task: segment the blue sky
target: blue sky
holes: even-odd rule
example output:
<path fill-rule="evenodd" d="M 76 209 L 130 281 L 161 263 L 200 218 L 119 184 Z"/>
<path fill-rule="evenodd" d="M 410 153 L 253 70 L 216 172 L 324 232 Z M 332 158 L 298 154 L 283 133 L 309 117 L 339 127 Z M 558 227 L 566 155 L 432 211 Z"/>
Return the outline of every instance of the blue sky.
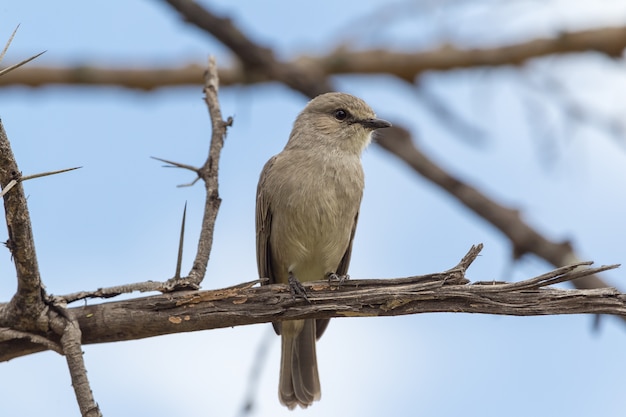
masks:
<path fill-rule="evenodd" d="M 175 188 L 193 179 L 192 173 L 162 168 L 150 155 L 200 166 L 207 153 L 210 125 L 200 86 L 144 93 L 120 89 L 47 87 L 38 89 L 15 87 L 0 91 L 0 114 L 23 174 L 83 165 L 82 170 L 26 183 L 40 267 L 47 290 L 54 295 L 144 280 L 163 280 L 173 276 L 182 206 L 188 201 L 188 229 L 184 270 L 189 271 L 202 213 L 204 187 Z M 279 339 L 273 337 L 259 384 L 256 415 L 415 415 L 434 416 L 623 415 L 623 352 L 626 330 L 622 322 L 608 317 L 598 332 L 593 332 L 591 316 L 507 317 L 459 314 L 426 314 L 407 317 L 333 320 L 318 348 L 323 400 L 306 410 L 290 413 L 277 402 Z M 621 62 L 591 55 L 532 61 L 523 70 L 465 71 L 425 75 L 422 84 L 454 107 L 458 113 L 487 132 L 485 146 L 473 147 L 436 122 L 408 85 L 385 77 L 341 77 L 334 80 L 338 89 L 363 97 L 382 116 L 410 127 L 421 148 L 436 161 L 502 203 L 521 209 L 525 220 L 554 240 L 571 239 L 582 257 L 603 264 L 624 262 L 626 241 L 623 225 L 626 150 L 604 132 L 563 119 L 549 95 L 529 88 L 527 82 L 538 74 L 549 74 L 565 83 L 573 97 L 593 109 L 623 116 L 626 81 Z M 444 41 L 470 45 L 494 44 L 522 39 L 535 32 L 547 37 L 561 30 L 624 24 L 626 7 L 618 1 L 522 2 L 516 7 L 489 0 L 459 7 L 459 2 L 412 2 L 398 15 L 395 2 L 381 12 L 382 1 L 323 2 L 210 2 L 213 9 L 228 14 L 249 34 L 284 56 L 330 51 L 338 44 L 408 50 L 423 49 Z M 484 242 L 485 250 L 467 274 L 474 280 L 528 278 L 551 268 L 533 257 L 512 264 L 509 245 L 497 231 L 374 145 L 363 156 L 367 184 L 349 273 L 355 278 L 389 278 L 440 271 L 454 266 L 472 244 Z M 241 406 L 258 345 L 271 331 L 267 324 L 83 347 L 94 394 L 105 415 L 200 416 L 210 415 L 235 416 Z M 115 66 L 178 65 L 216 55 L 220 64 L 231 62 L 228 53 L 210 37 L 184 23 L 160 1 L 48 3 L 25 1 L 0 4 L 0 39 L 7 39 L 18 22 L 22 25 L 6 59 L 10 63 L 47 49 L 36 64 L 90 63 Z M 265 161 L 284 147 L 293 121 L 307 99 L 279 85 L 222 88 L 222 113 L 235 117 L 221 158 L 220 193 L 223 200 L 204 289 L 227 286 L 255 278 L 254 201 L 257 177 Z M 64 358 L 47 351 L 0 364 L 0 414 L 10 416 L 79 415 Z M 7 252 L 0 253 L 0 300 L 8 300 L 15 290 L 15 274 Z M 603 275 L 610 282 L 624 289 L 622 270 Z"/>

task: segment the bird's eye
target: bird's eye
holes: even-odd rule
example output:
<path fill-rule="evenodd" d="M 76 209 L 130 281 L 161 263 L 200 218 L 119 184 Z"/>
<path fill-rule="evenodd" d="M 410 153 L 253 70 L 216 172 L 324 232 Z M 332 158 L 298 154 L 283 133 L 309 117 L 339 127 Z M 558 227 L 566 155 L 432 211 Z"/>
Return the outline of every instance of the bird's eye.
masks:
<path fill-rule="evenodd" d="M 338 120 L 341 121 L 345 120 L 348 116 L 349 115 L 347 111 L 342 109 L 338 109 L 333 112 L 333 116 Z"/>

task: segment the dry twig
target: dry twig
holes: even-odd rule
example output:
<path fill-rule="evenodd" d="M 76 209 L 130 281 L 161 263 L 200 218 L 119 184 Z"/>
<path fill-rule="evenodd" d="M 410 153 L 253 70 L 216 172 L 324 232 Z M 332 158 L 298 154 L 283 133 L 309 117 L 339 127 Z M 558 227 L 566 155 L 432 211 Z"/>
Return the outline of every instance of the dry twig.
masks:
<path fill-rule="evenodd" d="M 218 95 L 219 80 L 215 58 L 210 56 L 208 68 L 204 75 L 205 82 L 204 86 L 205 100 L 210 116 L 212 127 L 212 133 L 208 157 L 202 167 L 197 168 L 184 164 L 158 158 L 154 158 L 176 167 L 189 169 L 195 172 L 198 177 L 191 185 L 200 178 L 205 182 L 206 196 L 204 213 L 196 256 L 191 270 L 188 276 L 183 278 L 175 277 L 163 284 L 166 291 L 185 289 L 198 289 L 205 275 L 213 241 L 213 234 L 215 223 L 221 202 L 218 191 L 219 186 L 218 179 L 219 159 L 228 127 L 232 126 L 233 120 L 230 116 L 225 122 L 222 118 Z"/>

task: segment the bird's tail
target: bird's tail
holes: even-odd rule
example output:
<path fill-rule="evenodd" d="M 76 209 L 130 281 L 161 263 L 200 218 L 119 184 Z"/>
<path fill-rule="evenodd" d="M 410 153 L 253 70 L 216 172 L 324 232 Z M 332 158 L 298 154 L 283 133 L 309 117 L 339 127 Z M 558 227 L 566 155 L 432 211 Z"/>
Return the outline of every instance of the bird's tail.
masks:
<path fill-rule="evenodd" d="M 321 398 L 321 391 L 316 358 L 316 322 L 312 319 L 282 322 L 281 337 L 282 342 L 281 365 L 279 387 L 279 398 L 281 403 L 291 409 L 298 405 L 305 408 Z"/>

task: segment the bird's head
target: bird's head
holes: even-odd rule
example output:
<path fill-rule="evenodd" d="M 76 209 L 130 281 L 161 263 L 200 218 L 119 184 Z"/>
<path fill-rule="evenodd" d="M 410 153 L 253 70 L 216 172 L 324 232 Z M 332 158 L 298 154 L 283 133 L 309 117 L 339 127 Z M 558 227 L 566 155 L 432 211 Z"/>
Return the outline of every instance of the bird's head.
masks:
<path fill-rule="evenodd" d="M 374 130 L 392 126 L 389 122 L 377 118 L 370 106 L 362 100 L 349 94 L 332 92 L 320 95 L 311 100 L 297 118 L 286 148 L 322 148 L 337 151 L 349 152 L 360 155 L 363 150 L 371 140 L 371 134 Z"/>

